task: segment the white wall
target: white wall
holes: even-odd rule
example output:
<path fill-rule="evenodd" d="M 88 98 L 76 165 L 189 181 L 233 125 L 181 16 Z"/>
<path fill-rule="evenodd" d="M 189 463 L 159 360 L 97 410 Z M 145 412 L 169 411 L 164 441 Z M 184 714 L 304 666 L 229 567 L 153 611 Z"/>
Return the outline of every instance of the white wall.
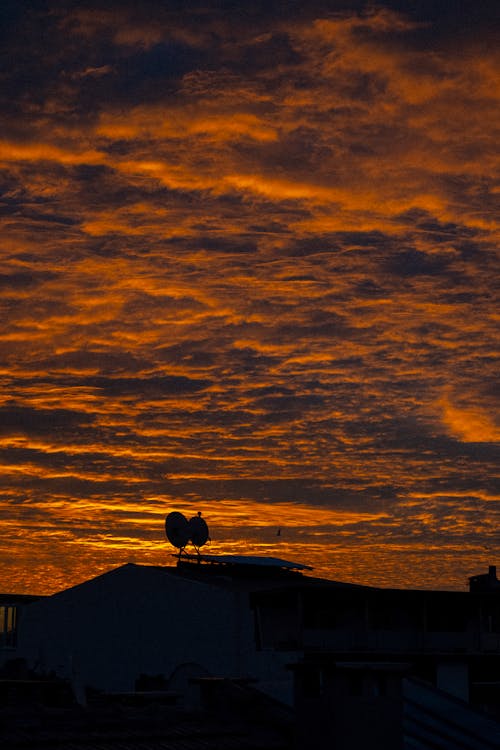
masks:
<path fill-rule="evenodd" d="M 221 676 L 243 676 L 251 673 L 255 650 L 253 635 L 253 614 L 248 607 L 248 595 L 207 583 L 190 580 L 169 572 L 167 568 L 160 568 L 126 565 L 83 584 L 27 606 L 24 611 L 18 639 L 18 656 L 27 658 L 29 665 L 70 678 L 76 674 L 76 681 L 81 684 L 111 691 L 126 691 L 134 689 L 135 680 L 141 673 L 170 675 L 178 665 L 185 663 L 198 664 L 211 674 Z"/>

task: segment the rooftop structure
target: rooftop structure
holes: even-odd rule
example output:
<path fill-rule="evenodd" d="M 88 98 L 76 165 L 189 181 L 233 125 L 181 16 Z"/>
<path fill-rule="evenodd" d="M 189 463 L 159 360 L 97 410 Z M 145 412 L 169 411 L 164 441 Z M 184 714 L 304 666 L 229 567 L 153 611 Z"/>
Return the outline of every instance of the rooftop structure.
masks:
<path fill-rule="evenodd" d="M 322 706 L 327 716 L 335 709 L 334 696 L 341 690 L 345 716 L 354 711 L 359 697 L 365 707 L 389 690 L 392 696 L 387 715 L 402 708 L 407 693 L 425 704 L 438 700 L 436 691 L 449 695 L 450 699 L 500 715 L 500 595 L 497 586 L 472 585 L 468 592 L 384 589 L 303 575 L 309 566 L 276 558 L 230 555 L 189 554 L 183 551 L 175 565 L 162 567 L 128 564 L 49 597 L 18 604 L 14 638 L 0 650 L 1 659 L 21 659 L 37 674 L 53 673 L 71 683 L 75 695 L 83 703 L 89 690 L 129 694 L 154 681 L 186 707 L 199 704 L 201 687 L 212 690 L 215 678 L 225 684 L 249 685 L 266 695 L 300 711 L 305 706 Z M 335 739 L 340 749 L 343 727 L 338 723 Z M 474 576 L 472 580 L 484 582 L 485 576 Z M 370 715 L 377 716 L 377 700 Z M 486 580 L 494 581 L 491 567 Z M 400 718 L 393 726 L 404 727 Z"/>
<path fill-rule="evenodd" d="M 488 573 L 473 576 L 469 578 L 469 585 L 470 591 L 476 592 L 479 591 L 500 591 L 500 582 L 497 577 L 497 570 L 495 565 L 490 565 L 489 568 Z"/>

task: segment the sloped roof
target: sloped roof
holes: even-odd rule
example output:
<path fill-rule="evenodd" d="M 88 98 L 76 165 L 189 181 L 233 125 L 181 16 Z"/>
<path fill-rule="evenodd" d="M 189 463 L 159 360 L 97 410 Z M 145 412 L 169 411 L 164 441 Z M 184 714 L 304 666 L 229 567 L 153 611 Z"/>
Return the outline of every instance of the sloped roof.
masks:
<path fill-rule="evenodd" d="M 53 750 L 60 748 L 66 750 L 160 750 L 263 750 L 285 750 L 288 744 L 281 734 L 268 727 L 255 727 L 254 723 L 241 721 L 228 715 L 226 720 L 222 722 L 216 717 L 200 713 L 185 715 L 162 711 L 147 710 L 139 712 L 135 709 L 107 714 L 92 711 L 82 712 L 75 709 L 38 711 L 34 713 L 19 707 L 13 711 L 8 717 L 2 716 L 0 732 L 0 744 L 10 750 Z"/>
<path fill-rule="evenodd" d="M 293 713 L 290 708 L 241 681 L 224 678 L 212 678 L 201 692 L 202 710 L 186 709 L 171 702 L 170 697 L 176 694 L 162 691 L 117 693 L 89 692 L 87 708 L 83 709 L 74 702 L 69 683 L 62 680 L 46 680 L 46 689 L 40 693 L 40 680 L 36 686 L 38 699 L 33 701 L 33 692 L 26 681 L 21 681 L 19 689 L 6 691 L 0 706 L 0 747 L 12 750 L 136 750 L 288 750 Z"/>

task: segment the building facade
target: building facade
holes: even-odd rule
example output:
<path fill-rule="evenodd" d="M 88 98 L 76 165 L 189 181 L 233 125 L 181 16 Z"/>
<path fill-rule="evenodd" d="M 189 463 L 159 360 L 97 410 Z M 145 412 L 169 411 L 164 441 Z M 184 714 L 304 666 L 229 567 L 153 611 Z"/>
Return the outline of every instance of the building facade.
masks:
<path fill-rule="evenodd" d="M 89 690 L 111 693 L 132 692 L 154 682 L 177 694 L 185 706 L 196 703 L 197 686 L 215 678 L 251 685 L 266 694 L 295 709 L 303 747 L 320 726 L 323 736 L 328 729 L 334 747 L 355 749 L 376 736 L 386 749 L 406 747 L 402 738 L 413 731 L 423 748 L 422 733 L 468 734 L 475 725 L 486 737 L 500 716 L 500 592 L 495 569 L 471 579 L 469 592 L 382 589 L 302 576 L 300 566 L 274 559 L 202 556 L 181 558 L 176 566 L 157 567 L 128 564 L 49 597 L 12 604 L 0 604 L 3 619 L 4 655 L 23 660 L 33 672 L 68 679 L 81 703 Z M 448 721 L 454 711 L 466 728 Z M 474 711 L 484 712 L 479 720 Z"/>

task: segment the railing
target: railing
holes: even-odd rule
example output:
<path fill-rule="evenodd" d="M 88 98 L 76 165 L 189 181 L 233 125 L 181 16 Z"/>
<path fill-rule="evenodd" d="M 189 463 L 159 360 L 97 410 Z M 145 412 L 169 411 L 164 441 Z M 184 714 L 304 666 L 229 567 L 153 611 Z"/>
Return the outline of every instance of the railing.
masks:
<path fill-rule="evenodd" d="M 377 631 L 373 630 L 365 631 L 358 629 L 341 628 L 343 629 L 306 629 L 303 633 L 303 645 L 305 649 L 345 651 L 399 651 L 404 652 L 421 648 L 419 633 L 399 631 Z"/>
<path fill-rule="evenodd" d="M 480 650 L 488 652 L 500 652 L 500 634 L 494 633 L 481 633 L 479 641 L 480 641 Z"/>
<path fill-rule="evenodd" d="M 474 653 L 480 651 L 496 651 L 500 654 L 500 636 L 494 636 L 488 639 L 487 634 L 480 638 L 479 634 L 468 631 L 463 633 L 449 632 L 432 632 L 420 630 L 367 630 L 343 628 L 339 629 L 311 629 L 303 630 L 303 638 L 302 642 L 304 649 L 348 651 L 374 651 L 402 653 L 415 652 L 440 653 L 444 652 L 465 653 Z"/>

